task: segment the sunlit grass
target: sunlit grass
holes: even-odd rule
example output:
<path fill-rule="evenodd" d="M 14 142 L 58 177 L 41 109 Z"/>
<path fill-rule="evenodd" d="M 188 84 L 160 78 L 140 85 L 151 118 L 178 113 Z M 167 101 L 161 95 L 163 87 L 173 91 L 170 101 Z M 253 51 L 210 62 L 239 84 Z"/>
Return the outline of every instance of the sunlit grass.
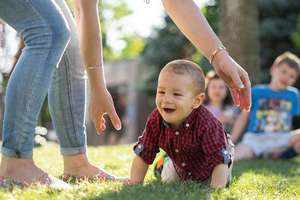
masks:
<path fill-rule="evenodd" d="M 112 200 L 116 199 L 129 200 L 135 199 L 148 200 L 158 200 L 162 199 L 166 200 L 209 199 L 245 199 L 249 200 L 254 199 L 300 199 L 300 158 L 287 161 L 254 160 L 235 163 L 233 174 L 233 182 L 229 188 L 218 190 L 211 190 L 205 186 L 193 182 L 177 183 L 167 185 L 163 185 L 155 179 L 152 172 L 152 167 L 148 172 L 144 185 L 128 186 L 124 186 L 118 183 L 113 183 L 109 182 L 103 183 L 92 183 L 84 182 L 73 185 L 72 191 L 57 191 L 42 187 L 33 186 L 28 188 L 22 189 L 15 188 L 11 189 L 0 189 L 0 199 L 22 199 L 26 200 L 43 199 L 108 199 Z M 89 158 L 93 163 L 118 176 L 128 176 L 131 160 L 133 156 L 132 145 L 120 145 L 116 146 L 89 147 L 88 152 Z M 58 146 L 56 144 L 48 143 L 44 146 L 34 150 L 35 159 L 39 166 L 51 174 L 57 176 L 61 176 L 63 168 Z"/>

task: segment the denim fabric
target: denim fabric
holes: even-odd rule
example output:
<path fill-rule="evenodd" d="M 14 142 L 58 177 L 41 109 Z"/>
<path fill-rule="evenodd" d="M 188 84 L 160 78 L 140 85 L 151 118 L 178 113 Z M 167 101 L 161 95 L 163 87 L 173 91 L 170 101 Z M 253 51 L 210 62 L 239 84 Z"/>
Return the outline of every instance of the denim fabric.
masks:
<path fill-rule="evenodd" d="M 86 83 L 83 65 L 81 61 L 76 27 L 72 16 L 64 0 L 56 0 L 57 3 L 62 10 L 69 24 L 71 32 L 71 40 L 59 64 L 59 68 L 55 70 L 51 86 L 49 90 L 48 96 L 49 108 L 54 126 L 61 146 L 61 153 L 64 155 L 71 155 L 85 152 L 86 150 L 85 114 L 85 91 Z"/>
<path fill-rule="evenodd" d="M 51 82 L 53 73 L 69 40 L 69 28 L 61 12 L 53 1 L 49 0 L 0 0 L 0 17 L 19 32 L 22 36 L 25 42 L 25 46 L 13 72 L 8 84 L 5 100 L 5 108 L 3 130 L 3 136 L 2 153 L 7 156 L 30 158 L 32 157 L 33 139 L 35 128 L 37 122 L 38 114 L 41 108 Z"/>

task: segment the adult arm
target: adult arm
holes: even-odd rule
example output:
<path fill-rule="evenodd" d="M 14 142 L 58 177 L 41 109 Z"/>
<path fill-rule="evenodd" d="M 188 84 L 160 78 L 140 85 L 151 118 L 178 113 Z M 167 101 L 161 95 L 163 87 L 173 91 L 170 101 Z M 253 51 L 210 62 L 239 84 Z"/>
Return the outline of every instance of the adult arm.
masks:
<path fill-rule="evenodd" d="M 164 6 L 168 14 L 172 19 L 178 27 L 185 35 L 194 45 L 196 47 L 201 50 L 206 58 L 211 59 L 212 54 L 220 47 L 223 45 L 211 28 L 203 15 L 198 11 L 200 10 L 193 0 L 162 0 Z M 212 64 L 217 73 L 226 83 L 229 86 L 231 94 L 233 98 L 235 105 L 240 106 L 241 109 L 249 111 L 251 104 L 251 84 L 247 72 L 237 63 L 233 60 L 227 52 L 222 50 L 215 54 Z"/>
<path fill-rule="evenodd" d="M 97 4 L 98 6 L 98 0 L 75 0 L 75 16 L 78 27 L 79 37 L 79 41 L 83 62 L 87 70 L 87 73 L 90 84 L 90 89 L 89 112 L 90 118 L 93 122 L 98 133 L 104 131 L 105 127 L 105 121 L 103 115 L 107 113 L 112 123 L 116 129 L 121 129 L 121 123 L 119 118 L 114 107 L 113 101 L 111 96 L 107 89 L 104 75 L 103 62 L 102 50 L 101 35 Z"/>

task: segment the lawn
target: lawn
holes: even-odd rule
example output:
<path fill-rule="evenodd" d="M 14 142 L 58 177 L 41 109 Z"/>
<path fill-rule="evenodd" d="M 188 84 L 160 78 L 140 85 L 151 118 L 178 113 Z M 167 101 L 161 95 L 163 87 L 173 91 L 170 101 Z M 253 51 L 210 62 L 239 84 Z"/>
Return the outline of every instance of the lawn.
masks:
<path fill-rule="evenodd" d="M 43 199 L 104 199 L 113 200 L 117 199 L 128 200 L 157 200 L 208 199 L 257 199 L 281 199 L 285 200 L 290 199 L 300 199 L 300 158 L 287 161 L 253 160 L 236 163 L 233 173 L 233 183 L 229 188 L 220 190 L 212 190 L 202 185 L 193 182 L 179 183 L 164 185 L 155 180 L 151 168 L 148 172 L 144 185 L 128 186 L 123 186 L 118 183 L 89 183 L 85 182 L 73 185 L 73 189 L 69 191 L 58 191 L 49 189 L 42 187 L 33 186 L 22 190 L 17 188 L 0 190 L 0 199 L 22 199 L 26 200 Z M 88 153 L 90 160 L 94 163 L 119 176 L 128 176 L 132 155 L 131 145 L 120 145 L 118 146 L 89 147 Z M 62 161 L 57 144 L 47 143 L 45 146 L 35 149 L 34 155 L 38 165 L 53 175 L 58 176 L 62 174 Z"/>

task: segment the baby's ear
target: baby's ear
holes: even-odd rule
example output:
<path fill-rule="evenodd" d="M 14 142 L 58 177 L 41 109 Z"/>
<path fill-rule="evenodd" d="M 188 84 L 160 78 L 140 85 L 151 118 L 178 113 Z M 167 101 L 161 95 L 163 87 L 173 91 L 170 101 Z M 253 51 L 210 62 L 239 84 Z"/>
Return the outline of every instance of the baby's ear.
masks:
<path fill-rule="evenodd" d="M 199 94 L 195 97 L 193 105 L 193 109 L 195 109 L 199 107 L 203 102 L 205 98 L 205 93 L 201 93 Z"/>

